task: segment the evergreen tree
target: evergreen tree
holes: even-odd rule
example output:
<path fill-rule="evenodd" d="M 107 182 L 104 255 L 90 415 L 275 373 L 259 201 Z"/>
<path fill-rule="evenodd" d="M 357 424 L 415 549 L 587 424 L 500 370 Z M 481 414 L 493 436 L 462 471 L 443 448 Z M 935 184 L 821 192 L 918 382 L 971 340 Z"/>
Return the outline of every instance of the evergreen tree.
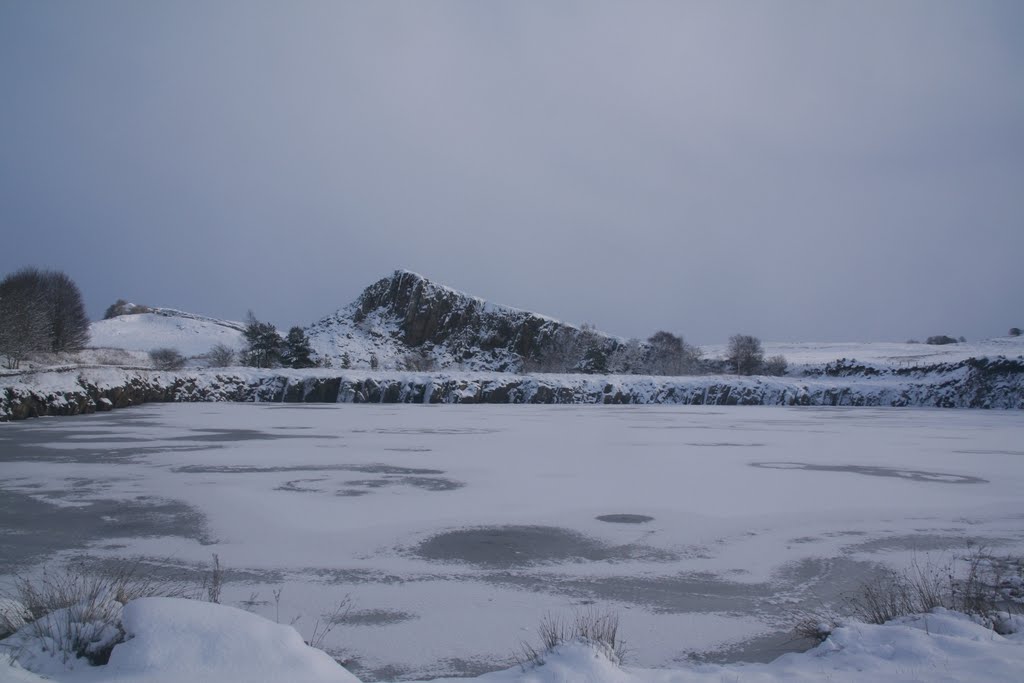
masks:
<path fill-rule="evenodd" d="M 284 343 L 273 324 L 259 321 L 250 310 L 247 320 L 247 326 L 243 334 L 246 341 L 246 347 L 242 353 L 242 362 L 247 365 L 260 368 L 274 367 L 280 364 Z"/>
<path fill-rule="evenodd" d="M 293 326 L 289 331 L 285 340 L 281 359 L 283 364 L 292 368 L 307 368 L 315 366 L 312 356 L 313 352 L 308 338 L 301 327 Z"/>

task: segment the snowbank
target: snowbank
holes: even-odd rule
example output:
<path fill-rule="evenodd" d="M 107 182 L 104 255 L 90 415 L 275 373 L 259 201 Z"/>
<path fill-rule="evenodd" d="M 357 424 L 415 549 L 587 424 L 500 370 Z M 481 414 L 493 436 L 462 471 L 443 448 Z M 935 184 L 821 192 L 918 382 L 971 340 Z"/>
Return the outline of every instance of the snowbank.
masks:
<path fill-rule="evenodd" d="M 808 683 L 826 680 L 836 683 L 907 683 L 923 681 L 957 683 L 1003 683 L 1020 679 L 1024 666 L 1024 635 L 1002 636 L 974 622 L 967 616 L 940 609 L 928 614 L 905 618 L 881 626 L 853 624 L 836 629 L 824 643 L 805 653 L 787 654 L 768 664 L 691 665 L 672 670 L 644 670 L 618 667 L 592 646 L 576 643 L 563 645 L 547 655 L 545 664 L 524 671 L 518 667 L 473 678 L 437 679 L 451 683 L 555 683 L 573 682 L 606 683 L 715 683 L 738 680 L 750 683 Z M 214 681 L 218 683 L 307 682 L 353 683 L 359 680 L 324 653 L 304 644 L 295 630 L 231 607 L 175 598 L 143 598 L 124 606 L 124 626 L 129 640 L 115 647 L 109 665 L 50 672 L 48 679 L 69 683 L 179 683 L 183 681 Z M 10 653 L 0 653 L 0 680 L 25 683 L 45 680 L 10 662 Z"/>
<path fill-rule="evenodd" d="M 291 626 L 278 624 L 236 608 L 192 600 L 173 598 L 143 598 L 127 603 L 122 614 L 126 641 L 115 646 L 107 666 L 90 667 L 76 661 L 65 667 L 46 652 L 36 652 L 38 641 L 29 641 L 16 650 L 19 661 L 52 680 L 82 683 L 102 681 L 112 683 L 171 683 L 215 681 L 219 683 L 278 683 L 285 681 L 316 683 L 350 683 L 359 681 L 324 652 L 308 646 Z M 0 660 L 0 681 L 40 681 L 22 669 Z"/>

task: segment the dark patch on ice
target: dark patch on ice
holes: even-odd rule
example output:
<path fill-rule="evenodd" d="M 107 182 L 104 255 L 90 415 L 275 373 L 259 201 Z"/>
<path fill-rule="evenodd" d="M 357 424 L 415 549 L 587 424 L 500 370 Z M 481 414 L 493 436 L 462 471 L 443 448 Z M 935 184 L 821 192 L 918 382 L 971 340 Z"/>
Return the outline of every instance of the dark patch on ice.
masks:
<path fill-rule="evenodd" d="M 748 443 L 726 442 L 694 442 L 692 443 L 687 443 L 686 446 L 701 447 L 762 447 L 766 445 L 765 443 Z"/>
<path fill-rule="evenodd" d="M 356 497 L 370 494 L 370 491 L 363 489 L 343 489 L 335 492 L 335 495 L 341 497 Z"/>
<path fill-rule="evenodd" d="M 165 440 L 174 441 L 197 441 L 210 443 L 252 441 L 290 439 L 338 439 L 336 435 L 294 434 L 276 434 L 253 429 L 233 428 L 229 429 L 203 428 L 201 429 L 194 429 L 185 434 L 165 437 Z"/>
<path fill-rule="evenodd" d="M 382 450 L 393 452 L 412 452 L 416 453 L 423 452 L 431 452 L 434 450 L 432 448 L 420 447 L 396 447 L 392 448 L 386 448 Z"/>
<path fill-rule="evenodd" d="M 969 544 L 977 538 L 967 535 L 909 534 L 901 534 L 880 538 L 876 538 L 845 547 L 847 552 L 857 552 L 876 553 L 895 550 L 935 551 L 966 550 Z M 990 545 L 996 543 L 1002 542 L 1002 539 L 985 539 L 986 543 Z"/>
<path fill-rule="evenodd" d="M 432 664 L 425 667 L 425 675 L 431 678 L 457 677 L 462 678 L 475 678 L 494 671 L 500 671 L 510 668 L 516 664 L 514 658 L 500 659 L 488 658 L 470 659 L 458 657 L 450 657 L 438 660 Z"/>
<path fill-rule="evenodd" d="M 112 575 L 130 569 L 133 575 L 170 583 L 181 583 L 186 589 L 201 588 L 211 577 L 212 563 L 187 563 L 168 558 L 153 557 L 115 558 L 99 558 L 82 556 L 74 558 L 75 566 L 80 566 L 87 571 Z M 222 579 L 224 583 L 267 584 L 279 584 L 285 582 L 285 574 L 278 570 L 251 569 L 222 566 Z M 255 600 L 251 604 L 259 604 L 264 601 Z"/>
<path fill-rule="evenodd" d="M 321 477 L 319 478 L 309 478 L 290 480 L 279 486 L 275 490 L 298 492 L 321 492 L 323 489 L 306 486 L 301 485 L 310 482 L 318 482 L 325 481 L 327 477 Z"/>
<path fill-rule="evenodd" d="M 398 664 L 386 664 L 378 666 L 372 666 L 365 664 L 357 657 L 350 657 L 342 656 L 341 658 L 335 657 L 336 661 L 360 680 L 366 683 L 374 683 L 378 681 L 397 681 L 409 678 L 412 673 L 412 669 Z"/>
<path fill-rule="evenodd" d="M 39 501 L 24 493 L 0 489 L 0 557 L 5 571 L 16 571 L 44 560 L 56 552 L 81 548 L 106 539 L 169 536 L 189 538 L 204 543 L 209 542 L 204 517 L 198 510 L 178 501 L 144 497 L 128 500 L 90 500 L 84 506 L 64 507 Z"/>
<path fill-rule="evenodd" d="M 351 431 L 354 433 L 371 433 L 385 435 L 481 435 L 497 433 L 502 430 L 491 428 L 425 428 L 389 428 L 367 429 L 356 429 Z"/>
<path fill-rule="evenodd" d="M 1020 450 L 1004 450 L 994 449 L 988 450 L 984 449 L 968 450 L 953 450 L 954 453 L 963 454 L 994 455 L 1024 456 L 1024 451 Z"/>
<path fill-rule="evenodd" d="M 826 465 L 792 462 L 756 462 L 749 465 L 753 467 L 769 469 L 782 469 L 833 472 L 855 473 L 871 476 L 901 478 L 917 481 L 958 484 L 989 483 L 985 479 L 973 476 L 876 466 L 842 465 Z"/>
<path fill-rule="evenodd" d="M 653 521 L 653 517 L 645 515 L 622 513 L 616 514 L 609 514 L 597 516 L 596 519 L 602 522 L 624 524 L 638 524 Z"/>
<path fill-rule="evenodd" d="M 463 487 L 465 483 L 454 480 L 438 477 L 416 476 L 401 476 L 394 475 L 376 479 L 356 480 L 346 482 L 346 486 L 353 487 L 361 487 L 369 489 L 376 489 L 393 486 L 409 486 L 429 491 L 449 491 Z"/>
<path fill-rule="evenodd" d="M 519 568 L 544 563 L 575 561 L 613 561 L 620 560 L 671 561 L 679 558 L 676 554 L 648 546 L 635 544 L 611 546 L 574 531 L 558 527 L 540 526 L 499 526 L 495 527 L 471 527 L 440 533 L 420 543 L 414 551 L 420 557 L 433 561 L 466 563 L 489 569 Z"/>
<path fill-rule="evenodd" d="M 335 618 L 333 623 L 351 626 L 385 626 L 404 622 L 419 618 L 416 614 L 398 610 L 380 609 L 367 609 L 365 610 L 352 610 Z"/>
<path fill-rule="evenodd" d="M 749 584 L 730 581 L 710 573 L 683 573 L 675 575 L 654 577 L 623 576 L 575 577 L 553 574 L 496 573 L 487 575 L 484 579 L 489 583 L 575 598 L 587 604 L 608 601 L 637 605 L 656 613 L 723 612 L 754 613 L 761 597 L 772 593 L 769 584 Z"/>
<path fill-rule="evenodd" d="M 689 652 L 674 661 L 679 663 L 698 664 L 727 664 L 740 662 L 757 663 L 770 663 L 783 654 L 807 651 L 817 644 L 814 640 L 797 638 L 791 630 L 781 630 L 754 637 L 741 642 L 702 652 Z"/>
<path fill-rule="evenodd" d="M 211 473 L 238 474 L 344 471 L 371 474 L 400 475 L 437 475 L 444 474 L 444 470 L 401 467 L 383 464 L 309 464 L 307 465 L 259 466 L 239 465 L 188 465 L 171 468 L 174 473 Z"/>
<path fill-rule="evenodd" d="M 431 575 L 420 579 L 367 569 L 336 569 L 316 567 L 298 571 L 306 577 L 314 577 L 318 580 L 331 584 L 373 584 L 394 585 L 407 583 L 416 580 L 433 580 L 441 577 Z"/>
<path fill-rule="evenodd" d="M 806 536 L 788 540 L 788 543 L 797 544 L 804 544 L 817 542 L 821 540 L 819 537 Z"/>

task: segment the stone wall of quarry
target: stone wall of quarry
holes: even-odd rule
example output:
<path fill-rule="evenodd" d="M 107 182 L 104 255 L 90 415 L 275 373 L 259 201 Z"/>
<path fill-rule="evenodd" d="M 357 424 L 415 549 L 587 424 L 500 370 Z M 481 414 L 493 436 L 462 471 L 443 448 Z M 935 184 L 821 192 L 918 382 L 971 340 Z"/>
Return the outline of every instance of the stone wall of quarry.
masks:
<path fill-rule="evenodd" d="M 207 370 L 172 372 L 102 368 L 68 370 L 0 378 L 0 420 L 16 420 L 42 416 L 76 415 L 157 402 L 387 403 L 529 404 L 639 404 L 928 407 L 1024 409 L 1024 359 L 969 359 L 960 363 L 879 372 L 877 368 L 844 367 L 842 372 L 812 377 L 745 377 L 725 376 L 671 377 L 474 373 L 425 373 L 269 370 Z"/>

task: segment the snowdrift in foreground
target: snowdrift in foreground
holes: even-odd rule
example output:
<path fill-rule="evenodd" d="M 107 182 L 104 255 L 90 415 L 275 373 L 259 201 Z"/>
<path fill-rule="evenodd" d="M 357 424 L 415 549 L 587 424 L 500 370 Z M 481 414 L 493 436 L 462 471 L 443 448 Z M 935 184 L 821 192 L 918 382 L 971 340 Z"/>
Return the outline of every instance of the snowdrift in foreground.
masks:
<path fill-rule="evenodd" d="M 359 681 L 324 652 L 306 645 L 293 627 L 276 623 L 236 608 L 198 601 L 175 598 L 141 598 L 124 606 L 122 623 L 126 640 L 114 648 L 107 666 L 90 667 L 79 661 L 67 666 L 47 652 L 33 651 L 39 641 L 28 640 L 19 653 L 19 660 L 29 662 L 29 666 L 52 680 L 82 682 L 102 681 L 113 683 L 171 683 L 213 681 L 221 682 L 274 683 L 289 681 L 316 683 L 349 683 Z M 0 662 L 0 680 L 31 681 L 42 680 L 15 666 Z"/>
<path fill-rule="evenodd" d="M 724 680 L 769 683 L 813 681 L 895 683 L 922 681 L 993 683 L 1017 680 L 1024 669 L 1024 633 L 1005 637 L 973 622 L 969 617 L 938 608 L 932 613 L 900 619 L 882 626 L 854 624 L 836 629 L 824 643 L 805 653 L 785 655 L 769 664 L 693 665 L 673 670 L 645 670 L 617 667 L 594 647 L 580 643 L 564 645 L 548 655 L 544 664 L 525 671 L 519 667 L 474 678 L 442 679 L 456 683 L 559 683 L 569 681 L 597 683 L 719 683 Z M 324 653 L 306 645 L 294 629 L 230 607 L 176 598 L 143 598 L 124 606 L 124 627 L 129 639 L 114 648 L 109 664 L 99 667 L 52 668 L 44 679 L 11 663 L 10 653 L 0 653 L 0 681 L 34 682 L 48 680 L 76 683 L 111 682 L 158 683 L 188 681 L 214 681 L 221 683 L 272 681 L 351 683 L 359 680 Z"/>

